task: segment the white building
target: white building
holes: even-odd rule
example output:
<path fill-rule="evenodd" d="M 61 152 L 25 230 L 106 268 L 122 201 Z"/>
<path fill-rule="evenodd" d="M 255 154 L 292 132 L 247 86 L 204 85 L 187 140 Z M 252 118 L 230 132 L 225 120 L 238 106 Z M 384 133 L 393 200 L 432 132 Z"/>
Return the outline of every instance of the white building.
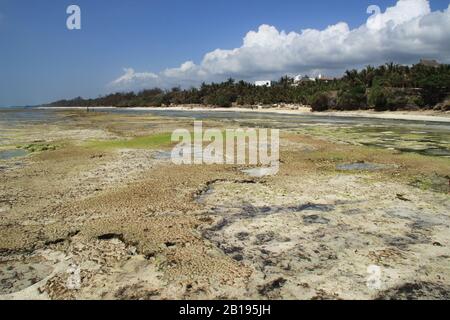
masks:
<path fill-rule="evenodd" d="M 316 78 L 309 77 L 308 75 L 297 75 L 294 79 L 294 83 L 308 82 L 315 81 L 316 81 Z"/>
<path fill-rule="evenodd" d="M 271 81 L 267 80 L 263 81 L 257 81 L 255 82 L 255 86 L 256 86 L 263 87 L 261 86 L 271 87 L 271 83 L 272 85 Z"/>

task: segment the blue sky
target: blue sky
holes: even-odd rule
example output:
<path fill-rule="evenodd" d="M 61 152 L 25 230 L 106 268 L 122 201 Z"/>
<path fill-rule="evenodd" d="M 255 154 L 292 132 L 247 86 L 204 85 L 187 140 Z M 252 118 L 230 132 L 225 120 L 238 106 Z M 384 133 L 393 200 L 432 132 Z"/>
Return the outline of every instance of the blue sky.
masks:
<path fill-rule="evenodd" d="M 199 80 L 200 69 L 207 70 L 200 64 L 205 54 L 218 48 L 225 49 L 240 48 L 246 34 L 264 24 L 289 32 L 294 31 L 300 33 L 303 28 L 324 29 L 343 20 L 352 29 L 365 24 L 369 16 L 365 11 L 370 4 L 379 5 L 382 10 L 396 4 L 396 0 L 348 0 L 344 1 L 326 0 L 305 1 L 295 0 L 129 0 L 125 1 L 111 0 L 45 0 L 35 1 L 13 0 L 0 0 L 0 106 L 36 104 L 76 96 L 93 97 L 127 87 L 112 87 L 110 83 L 121 76 L 124 68 L 132 68 L 137 72 L 158 74 L 168 68 L 176 68 L 186 61 L 193 61 L 196 72 L 195 78 L 191 73 L 181 75 Z M 82 12 L 82 30 L 69 31 L 66 27 L 66 8 L 71 4 L 80 5 Z M 431 0 L 431 11 L 444 10 L 449 6 L 449 0 Z M 207 73 L 205 80 L 228 76 L 227 71 L 220 71 L 211 76 Z M 248 79 L 243 68 L 229 73 Z M 304 65 L 292 67 L 294 72 L 308 69 Z M 171 84 L 179 80 L 178 74 L 171 78 Z M 274 68 L 273 75 L 286 70 Z M 312 63 L 309 70 L 317 69 L 316 63 Z M 139 76 L 132 79 L 148 79 Z M 266 75 L 273 71 L 263 70 Z M 141 86 L 153 84 L 149 81 Z"/>

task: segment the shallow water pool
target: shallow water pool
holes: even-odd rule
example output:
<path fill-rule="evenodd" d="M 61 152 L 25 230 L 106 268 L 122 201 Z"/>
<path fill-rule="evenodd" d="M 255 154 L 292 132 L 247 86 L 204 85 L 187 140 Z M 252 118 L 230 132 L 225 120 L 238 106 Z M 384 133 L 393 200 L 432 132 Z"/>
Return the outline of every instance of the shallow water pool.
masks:
<path fill-rule="evenodd" d="M 0 150 L 0 160 L 6 160 L 14 158 L 22 157 L 26 155 L 27 155 L 28 152 L 24 150 L 20 149 L 12 149 L 10 150 Z"/>

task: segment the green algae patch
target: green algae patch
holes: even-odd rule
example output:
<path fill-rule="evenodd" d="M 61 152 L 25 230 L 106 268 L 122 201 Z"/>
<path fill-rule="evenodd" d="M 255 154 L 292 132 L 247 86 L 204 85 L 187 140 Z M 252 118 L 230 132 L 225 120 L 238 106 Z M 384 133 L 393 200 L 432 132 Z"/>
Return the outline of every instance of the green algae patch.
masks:
<path fill-rule="evenodd" d="M 146 136 L 135 137 L 126 139 L 108 140 L 99 140 L 89 141 L 86 145 L 87 147 L 99 149 L 148 149 L 162 147 L 166 147 L 174 145 L 177 141 L 173 142 L 171 139 L 173 135 L 170 133 L 162 133 Z M 203 140 L 203 135 L 190 131 L 191 143 L 195 143 L 195 141 L 199 141 L 202 143 L 208 143 Z M 238 132 L 235 137 L 245 137 L 245 133 Z M 226 135 L 225 131 L 221 130 L 222 137 L 225 139 Z"/>
<path fill-rule="evenodd" d="M 431 191 L 443 193 L 450 193 L 450 176 L 440 176 L 436 174 L 431 175 L 423 175 L 415 177 L 411 182 L 410 185 L 426 191 Z"/>
<path fill-rule="evenodd" d="M 147 136 L 136 137 L 128 139 L 108 140 L 98 140 L 87 142 L 86 146 L 90 148 L 101 149 L 144 149 L 168 146 L 172 144 L 171 139 L 171 133 L 161 133 L 163 134 L 158 134 Z"/>
<path fill-rule="evenodd" d="M 59 146 L 53 144 L 43 143 L 31 143 L 33 144 L 29 144 L 17 146 L 18 149 L 22 149 L 27 151 L 31 153 L 38 152 L 48 151 L 52 151 L 56 150 Z"/>
<path fill-rule="evenodd" d="M 406 153 L 415 153 L 432 156 L 450 156 L 450 144 L 448 138 L 448 132 L 441 132 L 425 127 L 419 131 L 413 128 L 398 127 L 370 125 L 364 125 L 352 127 L 324 126 L 310 126 L 296 130 L 297 134 L 308 135 L 312 137 L 321 138 L 331 142 L 346 143 L 353 145 L 359 145 L 368 146 L 400 151 Z"/>

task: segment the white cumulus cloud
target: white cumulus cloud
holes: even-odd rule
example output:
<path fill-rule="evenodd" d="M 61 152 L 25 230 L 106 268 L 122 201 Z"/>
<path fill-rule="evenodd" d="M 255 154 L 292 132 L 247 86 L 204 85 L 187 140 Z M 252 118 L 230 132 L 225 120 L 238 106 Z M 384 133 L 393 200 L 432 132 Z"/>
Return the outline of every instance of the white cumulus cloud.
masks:
<path fill-rule="evenodd" d="M 431 12 L 429 0 L 399 0 L 395 6 L 387 8 L 383 13 L 374 7 L 369 7 L 369 11 L 373 13 L 364 24 L 354 29 L 344 22 L 339 22 L 322 30 L 306 29 L 296 32 L 279 31 L 275 26 L 262 25 L 255 31 L 247 32 L 241 47 L 227 50 L 219 49 L 206 53 L 202 61 L 197 64 L 192 61 L 185 62 L 180 67 L 167 69 L 157 74 L 149 72 L 138 73 L 129 68 L 125 69 L 125 74 L 112 82 L 113 86 L 124 88 L 157 85 L 167 87 L 175 85 L 188 86 L 199 84 L 203 81 L 219 81 L 231 77 L 248 80 L 263 78 L 273 79 L 285 74 L 296 74 L 300 73 L 338 75 L 346 69 L 359 67 L 369 64 L 376 65 L 391 61 L 409 64 L 415 62 L 421 57 L 434 58 L 446 63 L 450 63 L 450 5 L 446 10 Z"/>
<path fill-rule="evenodd" d="M 124 73 L 122 76 L 115 80 L 110 84 L 115 85 L 130 85 L 130 86 L 134 85 L 143 84 L 148 81 L 149 82 L 156 80 L 159 78 L 156 74 L 149 72 L 137 72 L 132 68 L 124 68 Z"/>

